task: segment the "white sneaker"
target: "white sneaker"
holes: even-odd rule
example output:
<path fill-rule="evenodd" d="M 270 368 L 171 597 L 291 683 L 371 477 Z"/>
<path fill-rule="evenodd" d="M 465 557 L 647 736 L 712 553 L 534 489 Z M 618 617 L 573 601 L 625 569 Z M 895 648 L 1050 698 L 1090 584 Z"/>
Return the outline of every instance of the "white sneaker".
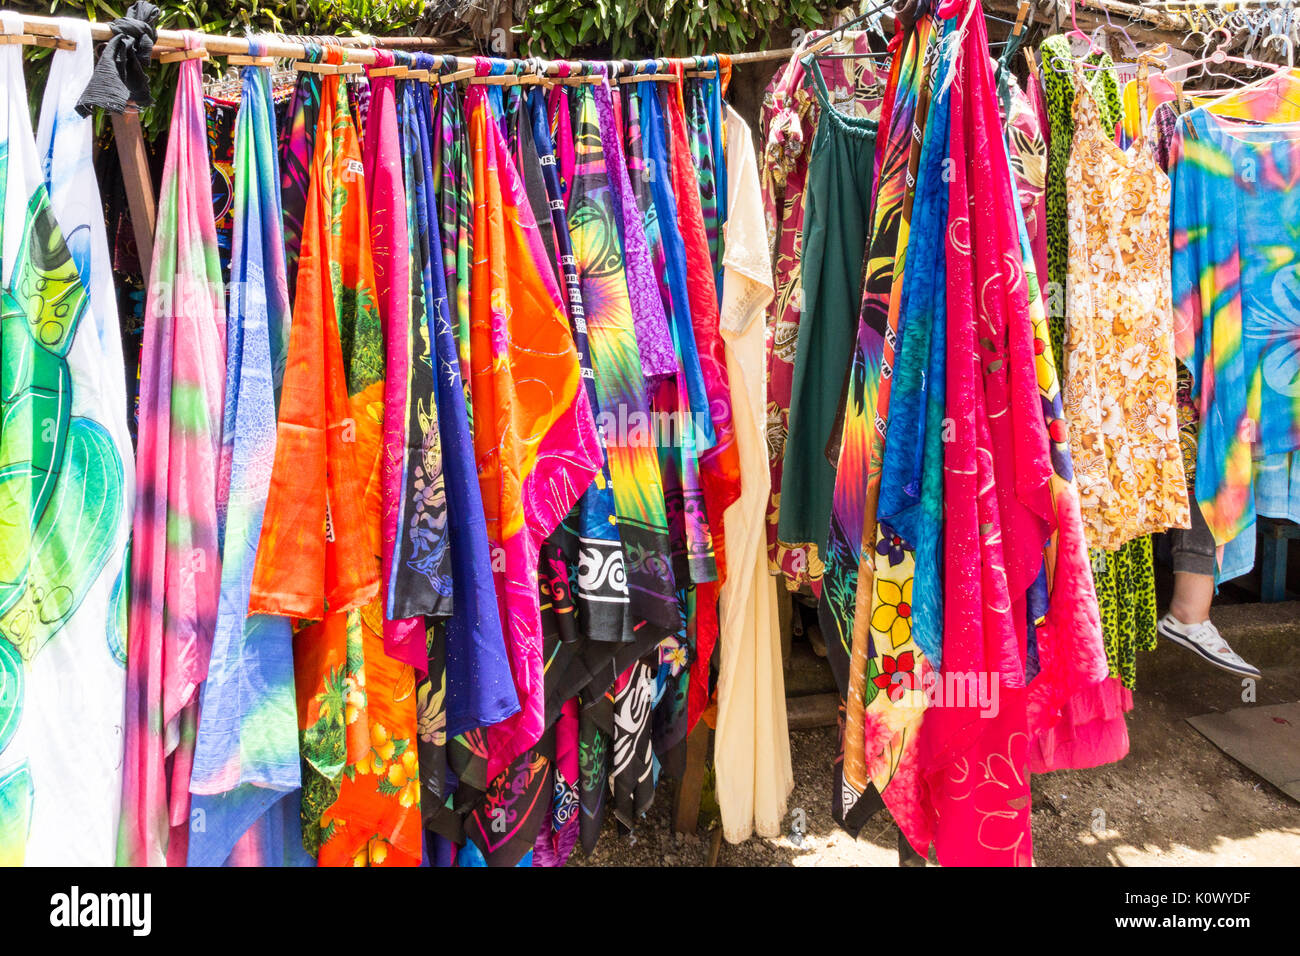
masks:
<path fill-rule="evenodd" d="M 1158 630 L 1161 635 L 1192 651 L 1211 664 L 1231 673 L 1252 678 L 1261 678 L 1261 672 L 1234 652 L 1212 622 L 1208 620 L 1192 625 L 1182 623 L 1171 614 L 1167 614 L 1158 622 Z"/>

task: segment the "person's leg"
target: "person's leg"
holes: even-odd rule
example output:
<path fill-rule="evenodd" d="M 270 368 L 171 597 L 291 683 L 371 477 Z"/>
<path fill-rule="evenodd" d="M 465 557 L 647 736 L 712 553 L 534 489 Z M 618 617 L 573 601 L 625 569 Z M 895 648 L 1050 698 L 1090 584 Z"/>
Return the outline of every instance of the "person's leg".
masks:
<path fill-rule="evenodd" d="M 1162 636 L 1192 651 L 1211 664 L 1237 675 L 1259 678 L 1260 672 L 1233 651 L 1210 620 L 1211 607 L 1215 589 L 1215 542 L 1199 508 L 1194 500 L 1191 504 L 1191 529 L 1171 529 L 1174 585 L 1169 611 L 1159 622 L 1158 631 Z"/>
<path fill-rule="evenodd" d="M 1168 612 L 1182 623 L 1189 625 L 1196 624 L 1209 619 L 1215 589 L 1213 572 L 1185 571 L 1175 569 L 1174 577 L 1174 587 Z"/>

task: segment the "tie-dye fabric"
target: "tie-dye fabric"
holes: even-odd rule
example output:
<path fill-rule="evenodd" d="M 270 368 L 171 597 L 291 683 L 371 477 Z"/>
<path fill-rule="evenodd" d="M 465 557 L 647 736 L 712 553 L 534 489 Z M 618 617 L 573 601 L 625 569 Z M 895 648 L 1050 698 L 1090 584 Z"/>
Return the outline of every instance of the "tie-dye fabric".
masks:
<path fill-rule="evenodd" d="M 543 676 L 537 577 L 538 550 L 600 468 L 599 444 L 591 409 L 580 381 L 580 369 L 553 272 L 544 264 L 544 249 L 522 185 L 482 86 L 472 86 L 466 95 L 474 188 L 474 260 L 471 302 L 471 389 L 475 408 L 474 443 L 489 540 L 502 556 L 494 565 L 494 576 L 521 713 L 488 729 L 487 780 L 491 780 L 540 739 L 544 727 Z"/>
<path fill-rule="evenodd" d="M 715 579 L 717 570 L 700 477 L 699 451 L 711 443 L 711 418 L 703 411 L 708 408 L 685 288 L 685 255 L 676 221 L 676 208 L 671 185 L 653 171 L 665 169 L 668 157 L 662 109 L 657 95 L 657 82 L 643 82 L 628 87 L 627 133 L 629 169 L 660 286 L 661 300 L 669 317 L 677 369 L 674 379 L 661 384 L 654 396 L 654 410 L 676 424 L 675 443 L 661 443 L 660 453 L 669 523 L 683 550 L 674 570 L 680 587 L 684 574 L 696 583 Z"/>
<path fill-rule="evenodd" d="M 649 381 L 675 375 L 677 366 L 667 315 L 659 291 L 643 222 L 629 174 L 623 145 L 617 95 L 605 85 L 595 91 L 597 109 L 600 120 L 601 144 L 606 160 L 610 186 L 616 198 L 616 223 L 624 257 L 624 264 L 642 370 L 648 386 Z"/>
<path fill-rule="evenodd" d="M 5 46 L 0 57 L 0 316 L 0 723 L 0 865 L 112 865 L 114 858 L 122 786 L 121 739 L 126 623 L 124 560 L 134 494 L 134 465 L 127 429 L 123 369 L 108 243 L 92 159 L 93 121 L 76 113 L 75 104 L 93 69 L 90 29 L 83 21 L 63 20 L 62 35 L 77 42 L 76 50 L 54 52 L 41 110 L 39 135 L 33 139 L 20 46 Z M 4 13 L 4 33 L 22 32 L 20 17 Z"/>
<path fill-rule="evenodd" d="M 598 425 L 604 433 L 618 521 L 618 531 L 626 561 L 634 634 L 647 625 L 662 634 L 676 627 L 675 584 L 666 558 L 669 550 L 667 522 L 643 371 L 640 362 L 617 226 L 617 199 L 610 185 L 602 139 L 615 138 L 606 85 L 598 93 L 589 86 L 580 87 L 576 121 L 575 168 L 568 219 L 586 319 L 601 413 Z M 607 105 L 598 111 L 598 97 Z"/>
<path fill-rule="evenodd" d="M 239 103 L 206 96 L 204 102 L 207 119 L 207 138 L 212 192 L 214 203 L 214 222 L 217 232 L 219 258 L 224 281 L 229 281 L 234 209 L 233 181 L 234 177 L 235 126 Z"/>
<path fill-rule="evenodd" d="M 1257 509 L 1256 473 L 1261 460 L 1300 449 L 1300 405 L 1295 387 L 1298 337 L 1291 313 L 1295 297 L 1295 276 L 1300 243 L 1287 227 L 1300 212 L 1300 136 L 1293 125 L 1251 123 L 1198 108 L 1181 116 L 1171 152 L 1172 206 L 1172 274 L 1177 355 L 1193 373 L 1193 394 L 1200 406 L 1195 489 L 1197 502 L 1218 545 L 1229 542 L 1254 526 Z"/>
<path fill-rule="evenodd" d="M 715 78 L 688 79 L 684 83 L 683 95 L 687 128 L 687 140 L 697 173 L 701 209 L 711 264 L 714 268 L 715 286 L 718 282 L 721 249 L 720 238 L 720 196 L 718 178 L 720 173 L 725 178 L 725 167 L 721 170 L 716 169 L 711 128 L 713 98 L 719 84 Z M 706 62 L 701 68 L 716 73 L 716 61 L 711 64 Z"/>
<path fill-rule="evenodd" d="M 726 578 L 723 514 L 740 496 L 740 470 L 731 411 L 730 388 L 718 318 L 718 299 L 713 272 L 703 273 L 693 271 L 688 275 L 687 292 L 714 433 L 714 443 L 700 454 L 701 476 L 718 569 L 718 580 L 702 583 L 697 591 L 696 645 L 691 667 L 688 719 L 688 732 L 698 719 L 709 699 L 709 667 L 718 632 L 717 603 L 720 585 Z M 689 262 L 705 262 L 708 258 L 707 237 L 699 201 L 700 187 L 686 138 L 686 123 L 681 95 L 681 63 L 674 64 L 680 81 L 666 94 L 672 157 L 671 168 L 673 189 L 679 200 L 677 205 L 678 221 Z"/>
<path fill-rule="evenodd" d="M 141 369 L 137 491 L 132 544 L 123 799 L 118 861 L 128 865 L 182 864 L 186 857 L 189 816 L 188 790 L 199 687 L 206 675 L 217 618 L 221 578 L 217 509 L 217 481 L 226 361 L 224 309 L 207 164 L 200 61 L 181 62 L 160 194 Z M 187 49 L 199 46 L 198 36 L 186 34 Z"/>
<path fill-rule="evenodd" d="M 630 627 L 626 552 L 618 529 L 614 482 L 606 446 L 610 436 L 600 426 L 604 402 L 610 398 L 598 392 L 591 348 L 591 333 L 568 213 L 557 169 L 557 158 L 552 139 L 550 109 L 542 92 L 536 88 L 528 93 L 529 127 L 526 131 L 529 155 L 537 158 L 532 171 L 541 178 L 537 201 L 548 209 L 545 219 L 532 207 L 553 247 L 552 262 L 565 291 L 569 323 L 590 408 L 597 418 L 602 447 L 601 475 L 584 490 L 576 506 L 553 535 L 547 547 L 569 569 L 562 573 L 573 578 L 571 591 L 583 636 L 601 642 L 621 642 Z M 617 423 L 617 405 L 610 409 Z"/>
<path fill-rule="evenodd" d="M 299 72 L 288 104 L 288 120 L 279 132 L 280 171 L 286 253 L 286 263 L 290 301 L 294 301 L 299 258 L 312 159 L 321 99 L 321 75 L 309 72 Z M 312 62 L 320 62 L 321 48 L 308 43 L 307 59 Z"/>
<path fill-rule="evenodd" d="M 274 368 L 283 367 L 290 313 L 286 277 L 276 152 L 276 131 L 269 71 L 249 65 L 243 69 L 241 105 L 236 123 L 230 289 L 219 498 L 223 505 L 221 587 L 211 665 L 203 687 L 190 788 L 194 810 L 203 812 L 205 826 L 190 834 L 189 865 L 221 865 L 253 822 L 300 783 L 290 621 L 285 617 L 248 614 L 252 575 L 268 488 L 276 434 Z"/>

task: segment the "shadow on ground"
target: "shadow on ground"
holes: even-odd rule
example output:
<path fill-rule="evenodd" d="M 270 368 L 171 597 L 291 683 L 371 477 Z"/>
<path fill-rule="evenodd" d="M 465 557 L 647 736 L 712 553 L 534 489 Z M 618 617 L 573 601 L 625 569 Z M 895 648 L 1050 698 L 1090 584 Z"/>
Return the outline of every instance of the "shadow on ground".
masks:
<path fill-rule="evenodd" d="M 1162 641 L 1156 650 L 1139 658 L 1139 684 L 1129 722 L 1130 754 L 1121 762 L 1096 769 L 1060 772 L 1033 777 L 1033 831 L 1037 866 L 1241 865 L 1300 865 L 1300 805 L 1223 753 L 1186 723 L 1186 717 L 1250 705 L 1241 679 L 1205 665 L 1180 647 Z M 836 748 L 833 728 L 792 732 L 791 743 L 796 785 L 788 806 L 802 811 L 808 830 L 798 847 L 787 836 L 751 839 L 739 845 L 721 844 L 719 866 L 896 866 L 897 829 L 883 811 L 870 821 L 856 841 L 834 826 L 830 813 L 831 768 Z M 1254 689 L 1255 704 L 1267 705 L 1300 699 L 1300 601 L 1273 605 L 1245 605 L 1216 608 L 1215 621 L 1235 648 L 1265 672 Z M 671 832 L 671 782 L 664 781 L 648 816 L 630 837 L 608 826 L 591 859 L 577 852 L 570 865 L 624 866 L 705 865 L 712 834 L 678 837 Z"/>

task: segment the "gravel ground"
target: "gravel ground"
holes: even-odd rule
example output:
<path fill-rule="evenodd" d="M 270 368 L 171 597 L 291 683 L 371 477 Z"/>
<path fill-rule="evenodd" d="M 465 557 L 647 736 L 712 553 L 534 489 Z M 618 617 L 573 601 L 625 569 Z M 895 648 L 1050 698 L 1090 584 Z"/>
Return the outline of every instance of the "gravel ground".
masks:
<path fill-rule="evenodd" d="M 1036 864 L 1049 866 L 1300 865 L 1300 805 L 1227 756 L 1186 723 L 1186 717 L 1243 706 L 1241 680 L 1201 664 L 1177 646 L 1163 644 L 1141 660 L 1134 710 L 1129 716 L 1131 751 L 1122 762 L 1091 770 L 1067 771 L 1033 777 L 1033 828 Z M 795 785 L 788 807 L 804 810 L 808 831 L 798 847 L 788 837 L 753 838 L 739 845 L 720 843 L 717 866 L 897 866 L 897 830 L 883 811 L 870 821 L 856 840 L 834 826 L 830 813 L 831 767 L 836 746 L 833 728 L 791 732 Z M 1265 671 L 1256 693 L 1260 705 L 1300 700 L 1300 604 L 1226 609 L 1220 627 L 1239 651 Z M 675 836 L 671 826 L 672 782 L 662 780 L 655 804 L 633 835 L 619 835 L 611 823 L 590 859 L 577 852 L 570 865 L 621 866 L 705 866 L 715 836 L 704 813 L 699 835 Z"/>

